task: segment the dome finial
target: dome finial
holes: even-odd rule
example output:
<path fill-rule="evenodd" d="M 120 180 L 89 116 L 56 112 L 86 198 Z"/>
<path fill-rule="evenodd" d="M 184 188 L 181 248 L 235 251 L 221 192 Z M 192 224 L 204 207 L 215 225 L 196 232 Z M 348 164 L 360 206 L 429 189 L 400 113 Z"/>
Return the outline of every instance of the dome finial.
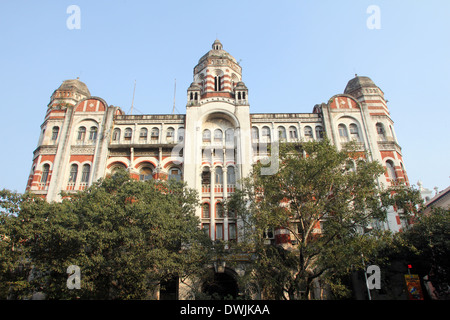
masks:
<path fill-rule="evenodd" d="M 213 44 L 212 47 L 213 50 L 222 50 L 222 45 L 220 41 L 216 38 L 216 39 Z"/>

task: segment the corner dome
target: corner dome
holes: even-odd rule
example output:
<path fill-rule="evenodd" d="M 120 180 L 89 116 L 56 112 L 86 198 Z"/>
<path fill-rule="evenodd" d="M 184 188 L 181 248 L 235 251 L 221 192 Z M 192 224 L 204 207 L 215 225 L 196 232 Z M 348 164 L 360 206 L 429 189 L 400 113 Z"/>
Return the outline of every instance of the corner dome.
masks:
<path fill-rule="evenodd" d="M 81 82 L 78 77 L 77 79 L 75 79 L 65 80 L 57 90 L 75 91 L 87 97 L 90 97 L 91 95 L 88 88 L 85 83 Z"/>
<path fill-rule="evenodd" d="M 344 91 L 344 94 L 350 94 L 357 90 L 361 88 L 377 88 L 377 87 L 373 81 L 368 77 L 355 75 L 355 78 L 352 79 L 348 82 L 346 87 Z"/>

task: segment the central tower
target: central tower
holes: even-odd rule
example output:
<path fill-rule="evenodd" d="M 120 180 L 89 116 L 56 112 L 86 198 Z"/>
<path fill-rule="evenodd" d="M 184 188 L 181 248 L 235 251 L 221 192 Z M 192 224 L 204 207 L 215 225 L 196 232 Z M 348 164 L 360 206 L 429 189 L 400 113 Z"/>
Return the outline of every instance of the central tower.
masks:
<path fill-rule="evenodd" d="M 238 238 L 237 232 L 239 223 L 236 218 L 223 210 L 223 203 L 234 191 L 240 178 L 247 176 L 251 170 L 252 161 L 250 131 L 250 119 L 247 88 L 242 81 L 242 68 L 233 56 L 224 50 L 220 41 L 216 39 L 212 45 L 212 49 L 200 58 L 193 71 L 193 81 L 187 91 L 186 122 L 186 134 L 184 142 L 184 179 L 190 187 L 198 190 L 201 196 L 202 206 L 197 213 L 201 219 L 202 226 L 210 235 L 212 239 L 234 240 Z"/>
<path fill-rule="evenodd" d="M 247 100 L 247 89 L 242 81 L 242 69 L 236 59 L 223 49 L 221 42 L 216 39 L 212 45 L 212 49 L 200 58 L 198 63 L 194 68 L 194 72 L 193 81 L 188 90 L 188 100 L 190 105 L 196 104 L 203 99 L 218 97 L 235 100 L 234 102 L 245 104 Z"/>

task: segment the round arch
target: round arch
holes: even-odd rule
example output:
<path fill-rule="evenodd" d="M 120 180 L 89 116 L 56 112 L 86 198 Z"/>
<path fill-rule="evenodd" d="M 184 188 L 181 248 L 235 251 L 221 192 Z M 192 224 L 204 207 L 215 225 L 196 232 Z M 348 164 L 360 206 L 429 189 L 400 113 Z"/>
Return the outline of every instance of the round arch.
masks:
<path fill-rule="evenodd" d="M 236 299 L 239 294 L 239 288 L 237 280 L 238 276 L 235 271 L 227 267 L 220 266 L 216 266 L 210 269 L 210 272 L 206 278 L 202 285 L 202 292 L 207 295 L 214 299 L 222 300 L 231 298 L 232 299 Z"/>

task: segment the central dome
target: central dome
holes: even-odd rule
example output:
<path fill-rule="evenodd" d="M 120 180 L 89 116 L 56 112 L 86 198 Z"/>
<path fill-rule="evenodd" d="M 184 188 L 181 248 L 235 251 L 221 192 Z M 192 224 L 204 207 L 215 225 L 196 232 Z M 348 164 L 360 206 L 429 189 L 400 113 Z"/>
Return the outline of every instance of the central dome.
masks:
<path fill-rule="evenodd" d="M 217 38 L 212 45 L 212 50 L 211 50 L 201 57 L 199 61 L 199 64 L 208 59 L 213 57 L 218 58 L 224 58 L 229 59 L 235 63 L 237 63 L 236 59 L 227 52 L 228 51 L 223 50 L 223 47 L 221 43 Z"/>

